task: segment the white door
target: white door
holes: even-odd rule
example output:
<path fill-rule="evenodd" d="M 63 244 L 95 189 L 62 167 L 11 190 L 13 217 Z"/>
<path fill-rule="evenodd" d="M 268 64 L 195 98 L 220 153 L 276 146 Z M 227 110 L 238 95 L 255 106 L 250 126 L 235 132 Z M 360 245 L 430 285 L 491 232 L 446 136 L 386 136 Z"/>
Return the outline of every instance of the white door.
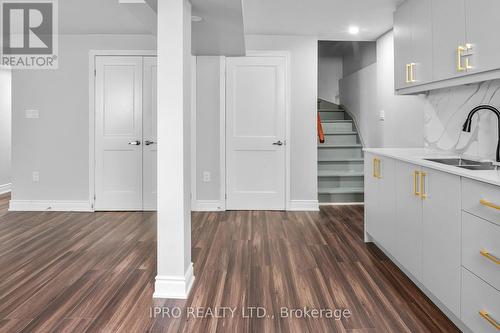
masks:
<path fill-rule="evenodd" d="M 143 210 L 156 210 L 157 192 L 157 107 L 157 62 L 156 57 L 145 57 L 143 67 L 143 139 L 144 143 L 143 148 Z"/>
<path fill-rule="evenodd" d="M 286 62 L 284 57 L 240 57 L 227 59 L 226 126 L 227 198 L 226 206 L 230 210 L 285 210 L 286 144 Z"/>
<path fill-rule="evenodd" d="M 142 57 L 112 57 L 104 56 L 96 58 L 96 93 L 95 132 L 95 187 L 96 195 L 95 210 L 142 210 L 142 106 Z"/>

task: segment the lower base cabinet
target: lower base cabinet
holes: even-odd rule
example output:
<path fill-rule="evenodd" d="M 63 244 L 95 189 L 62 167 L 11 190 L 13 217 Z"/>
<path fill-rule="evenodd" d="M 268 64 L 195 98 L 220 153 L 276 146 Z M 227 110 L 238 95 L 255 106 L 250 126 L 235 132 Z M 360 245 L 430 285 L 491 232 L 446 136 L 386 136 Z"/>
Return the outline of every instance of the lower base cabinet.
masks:
<path fill-rule="evenodd" d="M 450 310 L 458 317 L 460 316 L 460 287 L 461 247 L 460 243 L 461 235 L 461 190 L 460 177 L 450 174 L 423 168 L 421 176 L 423 199 L 422 238 L 422 283 Z"/>
<path fill-rule="evenodd" d="M 464 268 L 462 268 L 462 282 L 461 319 L 467 327 L 475 333 L 497 333 L 500 329 L 500 292 Z"/>
<path fill-rule="evenodd" d="M 498 264 L 494 265 L 500 253 L 499 243 L 500 227 L 498 217 L 499 188 L 448 173 L 372 154 L 367 154 L 365 183 L 366 191 L 365 221 L 367 234 L 417 280 L 451 313 L 474 332 L 482 333 L 499 332 L 500 310 L 500 290 L 494 287 L 498 285 Z M 492 254 L 489 259 L 480 254 L 487 250 Z M 490 205 L 479 204 L 486 201 L 494 203 Z M 477 212 L 477 216 L 468 213 Z"/>

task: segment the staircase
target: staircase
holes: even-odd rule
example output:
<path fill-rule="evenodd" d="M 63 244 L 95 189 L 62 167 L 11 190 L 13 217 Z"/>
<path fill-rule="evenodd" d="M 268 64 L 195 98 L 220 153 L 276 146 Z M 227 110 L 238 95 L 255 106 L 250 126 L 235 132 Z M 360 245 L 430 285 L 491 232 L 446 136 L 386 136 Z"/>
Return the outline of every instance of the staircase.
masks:
<path fill-rule="evenodd" d="M 318 181 L 319 203 L 362 203 L 364 200 L 364 170 L 363 147 L 354 122 L 348 114 L 341 106 L 321 100 L 318 100 L 318 109 L 324 134 L 324 143 L 320 143 L 318 138 Z"/>

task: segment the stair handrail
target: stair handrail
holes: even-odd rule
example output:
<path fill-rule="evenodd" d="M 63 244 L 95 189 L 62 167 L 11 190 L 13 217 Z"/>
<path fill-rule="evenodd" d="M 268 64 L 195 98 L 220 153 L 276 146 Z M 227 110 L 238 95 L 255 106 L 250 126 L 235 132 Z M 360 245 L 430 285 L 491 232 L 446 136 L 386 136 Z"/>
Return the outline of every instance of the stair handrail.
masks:
<path fill-rule="evenodd" d="M 324 132 L 321 120 L 321 116 L 319 110 L 317 113 L 317 128 L 319 141 L 322 145 L 325 141 Z"/>

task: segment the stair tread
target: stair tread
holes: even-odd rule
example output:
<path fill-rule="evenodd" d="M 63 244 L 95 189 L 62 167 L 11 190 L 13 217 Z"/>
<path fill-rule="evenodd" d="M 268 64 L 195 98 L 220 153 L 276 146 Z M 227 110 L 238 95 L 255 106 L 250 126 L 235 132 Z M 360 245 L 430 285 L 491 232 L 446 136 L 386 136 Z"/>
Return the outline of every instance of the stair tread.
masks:
<path fill-rule="evenodd" d="M 318 109 L 318 112 L 344 112 L 346 111 L 341 109 L 327 108 L 321 108 L 323 109 Z"/>
<path fill-rule="evenodd" d="M 320 121 L 323 123 L 351 123 L 354 121 L 350 120 L 341 119 L 337 120 L 332 120 L 327 119 Z"/>
<path fill-rule="evenodd" d="M 364 172 L 358 171 L 347 171 L 327 170 L 322 170 L 318 171 L 318 176 L 321 177 L 362 177 L 364 176 Z"/>
<path fill-rule="evenodd" d="M 337 131 L 334 133 L 326 133 L 323 135 L 328 136 L 345 135 L 356 135 L 359 133 L 355 131 Z"/>
<path fill-rule="evenodd" d="M 319 143 L 318 148 L 362 148 L 362 144 L 343 144 L 339 145 L 331 144 L 320 144 Z"/>
<path fill-rule="evenodd" d="M 364 193 L 364 187 L 337 187 L 335 188 L 319 188 L 318 192 L 320 193 L 318 194 L 336 194 L 355 193 Z"/>
<path fill-rule="evenodd" d="M 364 162 L 364 158 L 334 158 L 325 158 L 321 159 L 322 158 L 318 159 L 318 162 Z"/>

